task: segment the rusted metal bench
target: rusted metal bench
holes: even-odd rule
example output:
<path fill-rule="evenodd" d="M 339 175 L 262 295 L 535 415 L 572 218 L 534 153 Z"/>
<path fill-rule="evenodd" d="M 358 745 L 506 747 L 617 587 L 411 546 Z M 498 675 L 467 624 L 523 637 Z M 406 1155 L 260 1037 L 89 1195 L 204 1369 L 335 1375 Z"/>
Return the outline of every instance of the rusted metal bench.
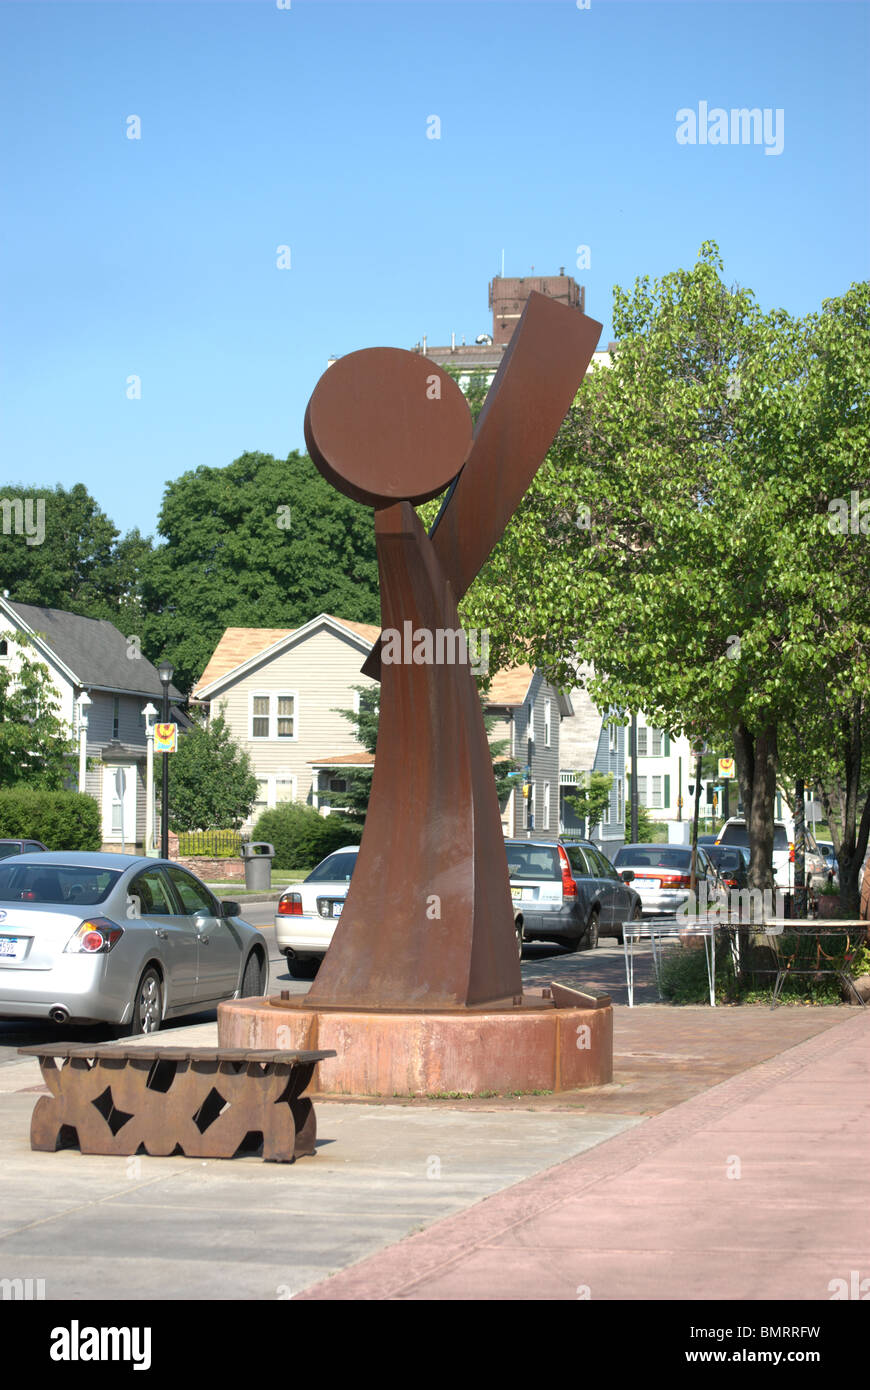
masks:
<path fill-rule="evenodd" d="M 31 1120 L 31 1149 L 53 1152 L 60 1148 L 77 1147 L 85 1154 L 132 1155 L 142 1151 L 152 1156 L 227 1157 L 261 1146 L 264 1161 L 286 1162 L 315 1153 L 316 1121 L 312 1102 L 301 1094 L 310 1082 L 316 1062 L 336 1055 L 335 1051 L 280 1051 L 167 1047 L 114 1044 L 29 1045 L 18 1052 L 37 1057 L 51 1096 L 39 1098 Z"/>

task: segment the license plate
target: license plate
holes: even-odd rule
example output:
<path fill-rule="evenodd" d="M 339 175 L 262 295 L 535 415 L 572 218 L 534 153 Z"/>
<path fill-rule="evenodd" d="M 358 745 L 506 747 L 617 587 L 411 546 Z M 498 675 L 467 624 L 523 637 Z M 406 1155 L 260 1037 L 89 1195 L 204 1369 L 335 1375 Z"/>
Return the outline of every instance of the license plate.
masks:
<path fill-rule="evenodd" d="M 513 899 L 522 899 L 523 895 L 523 889 L 520 887 L 511 887 L 511 894 Z"/>
<path fill-rule="evenodd" d="M 337 902 L 333 904 L 332 914 L 334 918 L 339 917 L 342 911 L 343 903 Z"/>
<path fill-rule="evenodd" d="M 660 886 L 660 881 L 652 877 L 635 876 L 634 883 L 638 883 L 646 887 L 656 887 Z"/>
<path fill-rule="evenodd" d="M 19 949 L 19 938 L 0 937 L 0 957 L 17 958 Z"/>

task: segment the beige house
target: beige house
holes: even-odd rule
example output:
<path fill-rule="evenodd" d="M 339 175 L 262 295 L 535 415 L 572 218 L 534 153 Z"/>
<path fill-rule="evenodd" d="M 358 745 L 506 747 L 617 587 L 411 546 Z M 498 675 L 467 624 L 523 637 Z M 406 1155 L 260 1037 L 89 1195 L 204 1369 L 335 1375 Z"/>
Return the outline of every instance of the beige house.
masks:
<path fill-rule="evenodd" d="M 235 741 L 250 754 L 260 788 L 252 819 L 286 799 L 318 806 L 321 791 L 343 791 L 342 768 L 372 764 L 354 735 L 353 725 L 337 711 L 358 708 L 359 695 L 352 687 L 376 685 L 359 670 L 380 633 L 378 627 L 321 614 L 298 629 L 229 628 L 225 631 L 192 695 L 192 700 L 208 707 L 209 717 L 222 711 Z"/>

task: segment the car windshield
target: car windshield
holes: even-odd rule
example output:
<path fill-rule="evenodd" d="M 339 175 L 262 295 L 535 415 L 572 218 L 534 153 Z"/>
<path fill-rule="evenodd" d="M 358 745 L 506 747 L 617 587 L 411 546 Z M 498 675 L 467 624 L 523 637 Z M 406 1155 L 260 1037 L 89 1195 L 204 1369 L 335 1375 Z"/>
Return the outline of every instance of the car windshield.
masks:
<path fill-rule="evenodd" d="M 0 902 L 32 902 L 59 905 L 91 905 L 103 902 L 120 877 L 121 871 L 94 867 L 47 864 L 23 864 L 19 862 L 0 865 Z"/>
<path fill-rule="evenodd" d="M 22 853 L 20 842 L 2 842 L 0 845 L 0 859 L 2 859 Z"/>
<path fill-rule="evenodd" d="M 741 821 L 726 825 L 720 835 L 720 844 L 748 847 L 749 843 L 748 829 L 745 822 Z M 774 838 L 773 847 L 774 851 L 787 851 L 789 847 L 789 841 L 785 825 L 779 824 L 774 826 Z"/>
<path fill-rule="evenodd" d="M 690 865 L 691 851 L 686 848 L 667 846 L 644 845 L 642 846 L 623 846 L 616 852 L 614 863 L 617 868 L 657 868 L 689 871 Z"/>
<path fill-rule="evenodd" d="M 506 844 L 509 873 L 511 879 L 524 880 L 561 879 L 557 851 L 553 847 L 534 844 L 530 842 L 525 844 Z"/>
<path fill-rule="evenodd" d="M 743 861 L 743 857 L 737 848 L 730 848 L 723 846 L 711 846 L 707 851 L 708 856 L 715 865 L 721 869 L 734 870 L 739 870 Z"/>
<path fill-rule="evenodd" d="M 329 882 L 349 882 L 351 878 L 358 859 L 358 854 L 344 851 L 339 851 L 329 856 L 312 871 L 305 880 L 306 883 Z"/>

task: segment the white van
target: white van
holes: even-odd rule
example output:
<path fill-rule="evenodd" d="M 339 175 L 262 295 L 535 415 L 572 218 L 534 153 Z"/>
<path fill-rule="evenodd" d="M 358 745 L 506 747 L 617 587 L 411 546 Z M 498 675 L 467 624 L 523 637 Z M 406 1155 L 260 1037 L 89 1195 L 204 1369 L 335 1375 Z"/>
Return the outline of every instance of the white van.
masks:
<path fill-rule="evenodd" d="M 775 887 L 786 890 L 794 887 L 794 823 L 778 820 L 774 822 L 773 865 Z M 805 829 L 805 872 L 807 886 L 821 887 L 827 879 L 827 866 L 810 831 Z M 749 847 L 748 827 L 744 817 L 731 817 L 721 828 L 715 843 L 741 847 Z"/>

